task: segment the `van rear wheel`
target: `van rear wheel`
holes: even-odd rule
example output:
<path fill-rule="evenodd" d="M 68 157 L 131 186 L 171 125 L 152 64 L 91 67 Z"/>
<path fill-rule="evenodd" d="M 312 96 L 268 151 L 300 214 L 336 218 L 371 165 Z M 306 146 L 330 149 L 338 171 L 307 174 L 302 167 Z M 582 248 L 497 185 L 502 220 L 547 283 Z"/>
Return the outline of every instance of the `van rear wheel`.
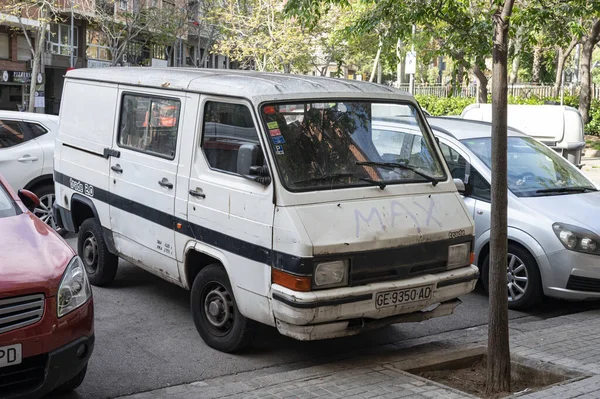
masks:
<path fill-rule="evenodd" d="M 92 285 L 99 286 L 103 286 L 110 283 L 114 280 L 118 266 L 118 257 L 109 252 L 102 233 L 102 229 L 99 222 L 94 218 L 88 218 L 82 224 L 79 229 L 78 238 L 78 254 L 82 260 L 89 280 Z"/>
<path fill-rule="evenodd" d="M 253 323 L 239 312 L 227 274 L 223 267 L 217 264 L 211 264 L 202 269 L 195 278 L 191 291 L 191 309 L 195 325 L 201 337 L 210 347 L 223 352 L 231 353 L 239 350 L 248 344 L 252 337 L 251 324 Z"/>

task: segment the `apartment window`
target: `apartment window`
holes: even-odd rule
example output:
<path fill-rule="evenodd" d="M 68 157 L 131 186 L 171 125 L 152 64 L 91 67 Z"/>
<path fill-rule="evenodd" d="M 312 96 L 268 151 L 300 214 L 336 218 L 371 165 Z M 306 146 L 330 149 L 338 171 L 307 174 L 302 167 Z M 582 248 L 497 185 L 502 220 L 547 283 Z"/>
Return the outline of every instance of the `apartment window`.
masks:
<path fill-rule="evenodd" d="M 86 55 L 88 59 L 93 59 L 110 61 L 112 58 L 107 37 L 104 33 L 96 31 L 92 31 L 88 30 L 86 34 Z"/>
<path fill-rule="evenodd" d="M 53 54 L 70 55 L 71 48 L 70 43 L 71 28 L 69 25 L 57 24 L 52 24 L 47 36 L 47 51 Z M 73 48 L 74 55 L 78 56 L 78 30 L 76 26 L 74 29 Z"/>
<path fill-rule="evenodd" d="M 8 59 L 10 54 L 9 49 L 9 38 L 8 34 L 2 33 L 0 35 L 0 58 Z"/>
<path fill-rule="evenodd" d="M 28 42 L 25 36 L 18 36 L 17 39 L 17 45 L 18 49 L 17 54 L 17 59 L 20 61 L 28 61 L 32 59 L 32 56 L 30 47 Z"/>
<path fill-rule="evenodd" d="M 164 60 L 167 60 L 166 47 L 162 45 L 154 45 L 151 47 L 152 53 L 152 58 Z"/>
<path fill-rule="evenodd" d="M 127 0 L 119 0 L 119 6 L 120 10 L 127 10 Z"/>

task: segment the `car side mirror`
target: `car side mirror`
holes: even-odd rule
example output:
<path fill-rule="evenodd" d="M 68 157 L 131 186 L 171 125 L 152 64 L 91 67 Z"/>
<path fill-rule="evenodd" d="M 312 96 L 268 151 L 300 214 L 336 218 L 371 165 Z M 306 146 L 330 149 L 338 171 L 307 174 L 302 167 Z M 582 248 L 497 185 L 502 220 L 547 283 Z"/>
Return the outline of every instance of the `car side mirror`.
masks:
<path fill-rule="evenodd" d="M 31 211 L 32 211 L 40 205 L 40 200 L 37 195 L 32 192 L 28 190 L 23 189 L 19 189 L 21 190 L 18 190 L 18 194 L 19 198 L 27 208 Z"/>
<path fill-rule="evenodd" d="M 464 184 L 463 180 L 456 178 L 453 179 L 453 180 L 459 194 L 464 195 L 465 195 L 466 189 L 465 182 Z"/>

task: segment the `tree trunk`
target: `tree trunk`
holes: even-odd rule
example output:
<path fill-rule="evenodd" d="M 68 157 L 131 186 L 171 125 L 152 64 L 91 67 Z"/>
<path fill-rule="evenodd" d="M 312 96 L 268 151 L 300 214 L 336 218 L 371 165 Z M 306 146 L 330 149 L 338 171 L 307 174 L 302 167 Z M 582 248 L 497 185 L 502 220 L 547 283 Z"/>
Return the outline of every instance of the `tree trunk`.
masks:
<path fill-rule="evenodd" d="M 515 38 L 514 43 L 514 51 L 510 79 L 510 83 L 513 84 L 517 83 L 518 79 L 518 71 L 520 66 L 520 62 L 523 44 L 524 25 L 520 25 L 517 29 Z"/>
<path fill-rule="evenodd" d="M 507 252 L 508 248 L 507 235 L 507 131 L 507 79 L 509 18 L 512 12 L 514 0 L 505 0 L 503 8 L 494 15 L 492 98 L 492 141 L 491 168 L 492 172 L 491 187 L 491 206 L 494 211 L 491 216 L 491 225 L 489 273 L 489 311 L 488 334 L 487 375 L 486 393 L 490 395 L 501 392 L 510 392 L 511 383 L 508 317 L 507 268 Z"/>
<path fill-rule="evenodd" d="M 398 88 L 400 88 L 403 82 L 404 68 L 404 59 L 402 55 L 402 42 L 400 38 L 397 41 L 396 47 L 397 67 L 397 82 Z"/>
<path fill-rule="evenodd" d="M 37 74 L 40 72 L 42 60 L 42 55 L 44 50 L 46 35 L 47 22 L 45 22 L 45 17 L 47 13 L 45 7 L 42 7 L 39 12 L 40 12 L 40 24 L 37 36 L 36 44 L 37 48 L 34 55 L 31 76 L 30 88 L 29 97 L 28 112 L 35 112 L 35 108 L 36 78 Z"/>
<path fill-rule="evenodd" d="M 373 82 L 375 77 L 380 60 L 381 53 L 382 49 L 382 42 L 380 38 L 378 49 L 375 60 L 374 62 L 372 71 L 369 82 Z"/>
<path fill-rule="evenodd" d="M 589 114 L 591 99 L 591 65 L 592 55 L 594 48 L 600 39 L 600 19 L 594 21 L 591 33 L 583 37 L 582 42 L 582 47 L 580 65 L 580 95 L 579 108 L 584 124 L 586 124 L 590 121 Z"/>
<path fill-rule="evenodd" d="M 566 49 L 560 48 L 562 47 L 557 47 L 557 65 L 555 78 L 554 89 L 554 96 L 558 96 L 562 80 L 562 76 L 567 58 L 568 58 L 578 42 L 578 38 L 574 37 Z"/>
<path fill-rule="evenodd" d="M 515 54 L 515 55 L 512 62 L 512 68 L 510 78 L 510 83 L 513 84 L 517 83 L 518 77 L 518 72 L 520 65 L 520 54 Z"/>
<path fill-rule="evenodd" d="M 532 83 L 537 84 L 539 84 L 540 80 L 541 67 L 542 57 L 542 49 L 540 45 L 536 45 L 534 48 L 533 58 L 532 73 Z"/>
<path fill-rule="evenodd" d="M 483 104 L 487 103 L 488 99 L 488 92 L 487 88 L 488 80 L 487 78 L 477 63 L 473 68 L 473 72 L 477 78 L 478 84 L 478 98 L 477 102 Z"/>

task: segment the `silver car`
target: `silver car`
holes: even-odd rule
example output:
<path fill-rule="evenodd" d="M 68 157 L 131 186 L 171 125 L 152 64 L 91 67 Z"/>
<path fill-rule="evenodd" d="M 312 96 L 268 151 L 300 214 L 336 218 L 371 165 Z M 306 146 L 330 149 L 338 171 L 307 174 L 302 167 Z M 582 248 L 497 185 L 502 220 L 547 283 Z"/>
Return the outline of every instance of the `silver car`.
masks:
<path fill-rule="evenodd" d="M 513 129 L 508 130 L 508 226 L 509 252 L 507 266 L 509 307 L 513 309 L 523 309 L 538 303 L 544 295 L 573 300 L 600 299 L 600 193 L 595 185 L 575 167 L 551 149 L 532 138 Z M 471 210 L 475 223 L 475 249 L 476 261 L 480 268 L 483 284 L 487 291 L 491 206 L 490 202 L 491 124 L 451 118 L 427 117 L 428 121 L 439 142 L 442 152 L 467 206 Z"/>

